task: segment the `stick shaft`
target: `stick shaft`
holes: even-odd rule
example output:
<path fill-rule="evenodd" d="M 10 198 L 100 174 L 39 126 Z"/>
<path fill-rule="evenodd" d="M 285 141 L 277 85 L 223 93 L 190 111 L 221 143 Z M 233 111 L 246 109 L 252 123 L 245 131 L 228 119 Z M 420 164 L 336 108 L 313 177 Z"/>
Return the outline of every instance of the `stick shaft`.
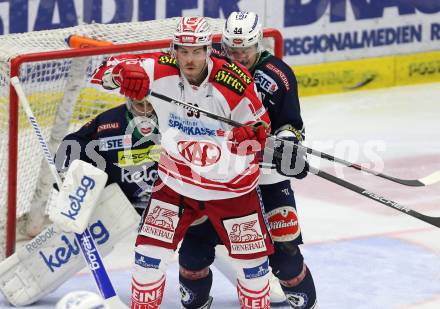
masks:
<path fill-rule="evenodd" d="M 315 168 L 310 167 L 310 172 L 320 177 L 370 199 L 413 217 L 440 228 L 440 217 L 435 217 L 427 216 L 420 213 L 382 196 L 373 192 L 371 192 L 354 184 Z M 235 121 L 215 114 L 185 102 L 171 98 L 167 96 L 150 90 L 149 95 L 187 109 L 194 112 L 199 112 L 210 118 L 221 121 L 236 127 L 244 125 Z M 328 154 L 320 152 L 304 146 L 292 143 L 297 148 L 303 148 L 307 153 L 332 161 L 342 164 L 355 169 L 364 171 L 383 178 L 406 185 L 415 185 L 413 184 L 409 184 L 402 180 L 389 176 L 364 168 L 359 165 L 351 163 L 345 160 L 337 158 Z M 431 177 L 430 182 L 434 183 L 433 176 L 426 177 L 427 178 Z M 282 142 L 287 142 L 273 136 L 272 137 Z M 274 152 L 276 153 L 273 154 L 279 156 L 283 154 Z M 435 173 L 431 175 L 436 175 Z"/>
<path fill-rule="evenodd" d="M 318 151 L 300 144 L 294 143 L 280 139 L 272 135 L 270 137 L 282 143 L 289 143 L 297 149 L 299 148 L 314 156 L 338 163 L 351 168 L 371 174 L 384 179 L 406 186 L 416 186 L 414 187 L 431 185 L 440 181 L 440 171 L 438 171 L 420 179 L 402 179 L 381 173 L 362 166 L 331 155 L 323 152 Z M 215 114 L 193 105 L 155 92 L 150 90 L 149 95 L 176 105 L 194 112 L 199 112 L 210 118 L 221 121 L 235 127 L 240 127 L 244 124 Z"/>

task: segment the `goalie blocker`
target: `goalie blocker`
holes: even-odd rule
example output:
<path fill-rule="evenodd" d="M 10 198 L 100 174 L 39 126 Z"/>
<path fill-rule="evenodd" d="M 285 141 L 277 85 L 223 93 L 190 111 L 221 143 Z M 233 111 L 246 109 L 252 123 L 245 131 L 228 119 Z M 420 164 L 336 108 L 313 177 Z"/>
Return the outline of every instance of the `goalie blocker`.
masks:
<path fill-rule="evenodd" d="M 80 160 L 74 160 L 70 165 L 58 194 L 56 202 L 56 207 L 52 207 L 49 212 L 49 217 L 51 221 L 61 228 L 62 231 L 70 233 L 70 232 L 81 233 L 85 230 L 101 193 L 104 188 L 108 178 L 107 173 L 87 162 Z"/>
<path fill-rule="evenodd" d="M 52 291 L 85 266 L 85 262 L 80 253 L 80 249 L 73 234 L 63 232 L 53 223 L 45 229 L 38 235 L 26 244 L 17 250 L 17 252 L 0 263 L 0 290 L 8 301 L 15 306 L 24 306 L 34 303 Z M 106 256 L 118 241 L 130 232 L 135 232 L 140 221 L 140 217 L 117 184 L 111 184 L 105 188 L 100 196 L 96 208 L 91 217 L 89 228 L 92 236 L 96 242 L 101 253 Z M 93 260 L 93 251 L 89 257 Z"/>

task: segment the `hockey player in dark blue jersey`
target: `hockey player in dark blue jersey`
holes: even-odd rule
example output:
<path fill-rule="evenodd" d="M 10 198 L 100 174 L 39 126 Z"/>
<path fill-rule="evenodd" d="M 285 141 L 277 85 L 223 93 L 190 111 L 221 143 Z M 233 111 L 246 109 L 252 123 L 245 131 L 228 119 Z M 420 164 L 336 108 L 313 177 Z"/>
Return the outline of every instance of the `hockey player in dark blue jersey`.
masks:
<path fill-rule="evenodd" d="M 77 131 L 66 136 L 57 151 L 55 162 L 59 171 L 65 171 L 74 159 L 80 159 L 90 163 L 105 171 L 108 175 L 108 184 L 117 183 L 130 201 L 135 206 L 138 213 L 142 215 L 142 211 L 151 192 L 152 186 L 157 177 L 157 163 L 160 152 L 160 139 L 157 127 L 157 119 L 151 104 L 144 99 L 139 101 L 127 99 L 126 104 L 111 109 L 100 114 Z"/>
<path fill-rule="evenodd" d="M 299 246 L 303 242 L 298 220 L 294 195 L 288 176 L 302 179 L 307 175 L 308 166 L 303 153 L 296 153 L 295 149 L 286 145 L 279 145 L 278 150 L 285 146 L 284 153 L 290 152 L 293 158 L 297 158 L 292 165 L 285 163 L 266 155 L 263 164 L 267 169 L 261 171 L 260 186 L 261 194 L 275 246 L 275 253 L 269 258 L 273 273 L 278 279 L 289 304 L 293 308 L 316 308 L 316 292 L 311 272 L 304 262 Z M 263 103 L 269 114 L 272 124 L 272 134 L 280 138 L 295 143 L 300 143 L 304 137 L 303 121 L 301 116 L 296 77 L 290 67 L 284 62 L 262 48 L 262 27 L 257 15 L 251 12 L 233 12 L 226 21 L 222 37 L 222 53 L 231 60 L 239 62 L 251 72 Z M 182 297 L 182 303 L 185 308 L 208 308 L 213 299 L 209 296 L 212 280 L 212 273 L 209 267 L 215 259 L 224 262 L 215 264 L 223 273 L 230 277 L 232 272 L 225 256 L 221 256 L 215 248 L 219 241 L 213 233 L 209 222 L 195 223 L 188 231 L 182 243 L 179 253 L 180 270 L 179 275 Z M 277 300 L 271 299 L 272 305 Z"/>

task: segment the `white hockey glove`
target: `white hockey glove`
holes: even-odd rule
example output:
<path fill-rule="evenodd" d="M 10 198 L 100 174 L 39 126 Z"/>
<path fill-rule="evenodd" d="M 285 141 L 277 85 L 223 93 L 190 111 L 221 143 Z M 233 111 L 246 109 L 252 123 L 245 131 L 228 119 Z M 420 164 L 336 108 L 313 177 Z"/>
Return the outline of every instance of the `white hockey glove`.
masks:
<path fill-rule="evenodd" d="M 56 206 L 49 209 L 49 216 L 50 220 L 59 226 L 62 231 L 69 232 L 82 233 L 85 229 L 95 208 L 96 203 L 100 195 L 106 184 L 108 176 L 105 172 L 86 162 L 81 160 L 75 160 L 70 165 L 56 200 Z"/>
<path fill-rule="evenodd" d="M 28 305 L 42 298 L 66 281 L 85 266 L 85 259 L 81 256 L 80 249 L 73 234 L 61 232 L 56 225 L 51 225 L 5 260 L 0 263 L 0 290 L 8 301 L 15 306 L 23 306 Z M 92 235 L 99 249 L 100 253 L 104 256 L 108 254 L 117 242 L 130 232 L 135 232 L 140 221 L 140 217 L 117 184 L 111 184 L 104 189 L 99 200 L 95 211 L 92 216 L 89 227 Z"/>

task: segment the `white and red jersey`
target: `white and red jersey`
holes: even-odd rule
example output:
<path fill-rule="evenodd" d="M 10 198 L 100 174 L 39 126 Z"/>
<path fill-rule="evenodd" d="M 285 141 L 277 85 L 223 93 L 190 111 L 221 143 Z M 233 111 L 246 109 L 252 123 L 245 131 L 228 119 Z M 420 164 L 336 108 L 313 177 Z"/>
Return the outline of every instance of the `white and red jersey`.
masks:
<path fill-rule="evenodd" d="M 247 193 L 256 187 L 259 177 L 258 159 L 255 153 L 242 155 L 231 152 L 230 143 L 227 138 L 231 126 L 225 123 L 188 110 L 171 103 L 149 96 L 158 118 L 162 150 L 159 163 L 159 177 L 172 189 L 182 195 L 199 200 L 212 200 L 232 198 Z M 124 55 L 109 58 L 94 74 L 93 83 L 101 83 L 107 89 L 116 87 L 103 76 L 120 61 L 137 61 L 143 66 L 150 79 L 150 89 L 156 93 L 163 94 L 171 98 L 183 101 L 220 116 L 242 123 L 247 123 L 261 120 L 269 124 L 269 118 L 261 102 L 257 97 L 255 85 L 248 71 L 239 65 L 213 57 L 208 58 L 208 77 L 198 86 L 191 85 L 185 77 L 181 75 L 175 59 L 164 53 L 150 53 L 138 55 Z"/>

